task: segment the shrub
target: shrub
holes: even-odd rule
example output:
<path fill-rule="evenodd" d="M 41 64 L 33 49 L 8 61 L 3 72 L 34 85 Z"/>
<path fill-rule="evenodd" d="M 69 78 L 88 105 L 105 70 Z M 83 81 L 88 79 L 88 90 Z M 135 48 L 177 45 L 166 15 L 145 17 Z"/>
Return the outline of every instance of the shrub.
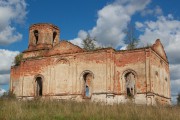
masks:
<path fill-rule="evenodd" d="M 6 92 L 0 97 L 3 99 L 15 99 L 16 97 L 14 93 L 10 91 Z"/>
<path fill-rule="evenodd" d="M 23 57 L 23 54 L 21 53 L 17 55 L 16 56 L 14 60 L 15 67 L 16 66 L 20 65 L 20 64 Z"/>

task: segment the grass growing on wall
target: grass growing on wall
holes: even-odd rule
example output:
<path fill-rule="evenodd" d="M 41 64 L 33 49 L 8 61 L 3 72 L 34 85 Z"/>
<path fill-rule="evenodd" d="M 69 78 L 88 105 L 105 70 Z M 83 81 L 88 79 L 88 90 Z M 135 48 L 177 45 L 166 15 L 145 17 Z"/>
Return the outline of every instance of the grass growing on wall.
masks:
<path fill-rule="evenodd" d="M 67 101 L 42 101 L 36 100 L 32 101 L 28 101 L 6 100 L 0 100 L 0 120 L 180 120 L 180 107 L 165 107 L 139 106 L 131 104 L 126 104 L 112 105 L 114 106 L 108 105 L 103 105 L 96 103 L 89 103 L 84 102 L 80 103 Z"/>

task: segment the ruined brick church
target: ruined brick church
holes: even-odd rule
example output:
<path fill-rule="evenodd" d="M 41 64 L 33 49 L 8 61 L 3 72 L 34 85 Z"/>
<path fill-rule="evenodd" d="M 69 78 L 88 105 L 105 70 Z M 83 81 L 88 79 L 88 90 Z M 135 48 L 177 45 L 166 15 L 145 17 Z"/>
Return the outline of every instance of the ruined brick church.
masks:
<path fill-rule="evenodd" d="M 11 67 L 10 91 L 16 94 L 17 98 L 24 99 L 32 99 L 38 97 L 50 99 L 57 99 L 81 101 L 88 101 L 103 102 L 108 104 L 132 102 L 139 104 L 155 105 L 158 104 L 171 104 L 170 93 L 170 77 L 169 66 L 166 54 L 160 40 L 157 40 L 152 46 L 130 50 L 116 50 L 112 48 L 104 48 L 91 51 L 87 51 L 67 41 L 59 41 L 60 31 L 58 27 L 51 24 L 44 24 L 35 24 L 30 27 L 29 32 L 29 40 L 28 49 L 23 52 L 23 58 L 20 65 Z"/>

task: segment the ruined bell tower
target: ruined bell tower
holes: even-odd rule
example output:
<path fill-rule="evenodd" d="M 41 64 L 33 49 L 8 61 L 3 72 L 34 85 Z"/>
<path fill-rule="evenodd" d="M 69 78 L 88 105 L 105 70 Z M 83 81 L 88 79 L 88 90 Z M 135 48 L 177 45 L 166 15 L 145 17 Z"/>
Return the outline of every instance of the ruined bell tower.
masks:
<path fill-rule="evenodd" d="M 60 31 L 58 27 L 52 24 L 44 23 L 40 23 L 38 24 L 34 24 L 30 27 L 29 32 L 29 39 L 28 50 L 30 51 L 42 49 L 49 49 L 58 44 L 59 42 Z"/>

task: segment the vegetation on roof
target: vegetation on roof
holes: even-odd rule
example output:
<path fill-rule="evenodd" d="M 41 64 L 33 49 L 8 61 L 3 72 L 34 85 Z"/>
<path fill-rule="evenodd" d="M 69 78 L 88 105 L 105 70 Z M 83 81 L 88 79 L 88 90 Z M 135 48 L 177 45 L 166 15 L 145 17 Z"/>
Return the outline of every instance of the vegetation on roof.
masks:
<path fill-rule="evenodd" d="M 19 66 L 23 58 L 23 54 L 21 53 L 17 55 L 16 56 L 14 60 L 14 64 L 15 66 Z"/>

